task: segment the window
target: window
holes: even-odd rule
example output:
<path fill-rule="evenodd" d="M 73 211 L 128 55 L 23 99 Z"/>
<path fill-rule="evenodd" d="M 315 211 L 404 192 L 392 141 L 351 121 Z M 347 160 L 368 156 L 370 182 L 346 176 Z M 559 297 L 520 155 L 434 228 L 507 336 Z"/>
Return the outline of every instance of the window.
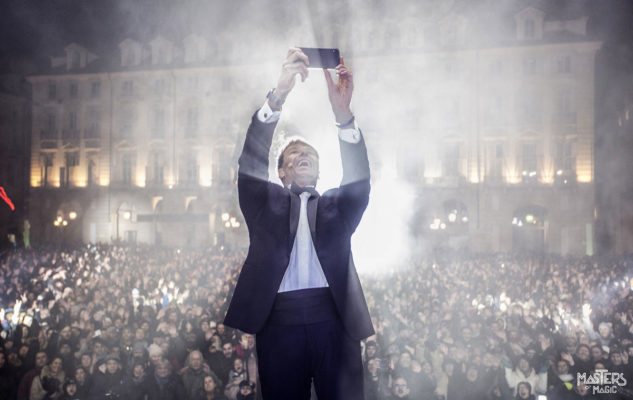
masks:
<path fill-rule="evenodd" d="M 120 128 L 121 132 L 120 133 L 121 137 L 127 138 L 131 137 L 134 127 L 134 119 L 135 119 L 133 111 L 129 109 L 123 109 L 121 117 Z"/>
<path fill-rule="evenodd" d="M 124 154 L 122 157 L 122 181 L 124 184 L 128 184 L 128 185 L 132 183 L 133 161 L 133 156 L 130 154 Z"/>
<path fill-rule="evenodd" d="M 526 75 L 532 75 L 536 74 L 537 66 L 537 64 L 536 59 L 532 58 L 525 58 L 523 61 L 523 74 Z"/>
<path fill-rule="evenodd" d="M 524 143 L 522 146 L 522 164 L 521 162 L 522 170 L 522 177 L 524 182 L 529 181 L 535 181 L 537 173 L 537 145 L 534 143 Z"/>
<path fill-rule="evenodd" d="M 81 65 L 80 66 L 81 57 L 79 52 L 75 51 L 71 53 L 71 69 L 75 69 L 80 67 Z"/>
<path fill-rule="evenodd" d="M 85 138 L 96 138 L 100 137 L 100 113 L 98 109 L 90 108 L 87 112 L 87 123 L 85 131 Z"/>
<path fill-rule="evenodd" d="M 78 138 L 77 121 L 77 111 L 70 111 L 67 116 L 67 124 L 66 129 L 63 130 L 62 134 L 64 139 L 74 139 Z"/>
<path fill-rule="evenodd" d="M 151 137 L 154 138 L 164 138 L 164 110 L 161 108 L 157 108 L 153 110 Z"/>
<path fill-rule="evenodd" d="M 79 165 L 79 153 L 78 151 L 74 151 L 72 152 L 66 152 L 65 155 L 65 162 L 67 167 L 75 167 Z"/>
<path fill-rule="evenodd" d="M 157 79 L 154 83 L 154 93 L 158 95 L 163 94 L 165 91 L 165 80 L 163 79 Z"/>
<path fill-rule="evenodd" d="M 566 56 L 562 56 L 558 57 L 557 62 L 557 72 L 560 73 L 571 73 L 571 57 L 568 55 L 564 55 Z"/>
<path fill-rule="evenodd" d="M 198 172 L 199 168 L 195 159 L 196 158 L 188 157 L 185 162 L 185 174 L 184 179 L 185 183 L 192 184 L 198 184 Z"/>
<path fill-rule="evenodd" d="M 75 82 L 71 82 L 69 86 L 69 93 L 71 98 L 77 98 L 78 94 L 78 84 Z"/>
<path fill-rule="evenodd" d="M 222 80 L 222 91 L 230 91 L 232 86 L 232 81 L 230 77 L 224 77 Z"/>
<path fill-rule="evenodd" d="M 517 102 L 516 106 L 517 122 L 522 125 L 540 125 L 542 121 L 542 102 L 536 94 L 528 92 L 517 92 Z"/>
<path fill-rule="evenodd" d="M 97 182 L 97 173 L 96 165 L 97 165 L 94 159 L 92 158 L 97 158 L 94 156 L 92 157 L 91 157 L 88 163 L 88 186 L 92 186 L 96 184 Z"/>
<path fill-rule="evenodd" d="M 41 174 L 42 178 L 41 185 L 42 186 L 46 187 L 49 179 L 49 171 L 53 165 L 54 153 L 41 153 Z"/>
<path fill-rule="evenodd" d="M 57 95 L 57 91 L 56 90 L 57 88 L 55 83 L 49 83 L 48 86 L 48 99 L 51 100 L 52 100 L 56 99 Z"/>
<path fill-rule="evenodd" d="M 494 60 L 490 65 L 490 74 L 497 77 L 502 74 L 503 70 L 503 62 L 500 60 Z"/>
<path fill-rule="evenodd" d="M 229 146 L 219 146 L 214 149 L 212 160 L 212 180 L 215 185 L 227 185 L 231 183 L 233 178 L 233 171 L 231 167 L 232 164 L 231 157 L 232 152 Z"/>
<path fill-rule="evenodd" d="M 69 113 L 69 120 L 68 118 L 69 123 L 68 128 L 71 130 L 76 130 L 77 128 L 77 113 L 76 111 L 72 111 L 70 112 Z"/>
<path fill-rule="evenodd" d="M 168 52 L 166 46 L 159 46 L 157 50 L 157 63 L 160 64 L 167 64 L 169 60 L 168 59 Z"/>
<path fill-rule="evenodd" d="M 188 137 L 195 137 L 197 132 L 198 126 L 198 107 L 190 107 L 187 111 L 187 122 L 185 134 Z"/>
<path fill-rule="evenodd" d="M 123 85 L 122 90 L 124 95 L 132 95 L 134 91 L 134 82 L 130 80 L 127 80 L 123 82 Z"/>
<path fill-rule="evenodd" d="M 534 38 L 535 36 L 535 21 L 531 19 L 526 19 L 524 23 L 524 34 L 525 38 Z"/>
<path fill-rule="evenodd" d="M 442 172 L 445 177 L 455 177 L 459 176 L 459 162 L 460 148 L 459 144 L 447 144 L 444 149 L 444 152 L 442 162 Z"/>
<path fill-rule="evenodd" d="M 46 114 L 44 125 L 44 129 L 42 130 L 41 137 L 43 139 L 57 139 L 56 122 L 56 118 L 53 112 L 51 111 Z"/>
<path fill-rule="evenodd" d="M 164 185 L 164 166 L 163 159 L 160 153 L 153 153 L 151 157 L 152 167 L 151 166 L 152 175 L 151 182 L 155 185 Z"/>
<path fill-rule="evenodd" d="M 557 175 L 569 173 L 574 171 L 575 163 L 575 158 L 573 155 L 573 143 L 570 141 L 559 141 L 556 146 L 556 158 L 555 162 Z"/>
<path fill-rule="evenodd" d="M 98 98 L 100 97 L 101 89 L 101 85 L 100 81 L 96 81 L 91 83 L 91 97 L 94 98 Z"/>

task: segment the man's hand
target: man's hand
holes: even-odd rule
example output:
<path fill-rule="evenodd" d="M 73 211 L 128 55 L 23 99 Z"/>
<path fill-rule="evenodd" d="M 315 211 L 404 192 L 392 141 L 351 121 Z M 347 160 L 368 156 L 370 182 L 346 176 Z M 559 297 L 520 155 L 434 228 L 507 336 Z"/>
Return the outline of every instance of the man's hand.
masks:
<path fill-rule="evenodd" d="M 337 84 L 334 84 L 332 77 L 327 69 L 323 69 L 328 88 L 329 98 L 337 123 L 344 124 L 351 120 L 353 115 L 350 109 L 351 100 L 353 89 L 353 77 L 351 72 L 344 64 L 342 56 L 340 59 L 340 64 L 334 69 L 339 77 Z"/>
<path fill-rule="evenodd" d="M 309 63 L 308 57 L 298 48 L 289 48 L 286 59 L 282 66 L 281 74 L 278 81 L 277 86 L 275 89 L 275 95 L 284 101 L 295 84 L 295 78 L 298 73 L 301 77 L 303 83 L 308 76 L 308 71 L 307 67 Z"/>

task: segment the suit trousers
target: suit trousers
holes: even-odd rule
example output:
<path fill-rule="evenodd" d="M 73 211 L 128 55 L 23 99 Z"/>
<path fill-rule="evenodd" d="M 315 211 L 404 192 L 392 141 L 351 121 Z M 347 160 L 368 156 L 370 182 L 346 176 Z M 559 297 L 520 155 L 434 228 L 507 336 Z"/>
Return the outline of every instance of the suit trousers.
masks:
<path fill-rule="evenodd" d="M 256 344 L 262 396 L 264 400 L 309 400 L 313 381 L 318 400 L 363 400 L 363 368 L 361 358 L 360 342 L 351 338 L 345 329 L 339 317 L 329 288 L 317 288 L 278 293 L 270 316 L 265 326 L 256 336 Z"/>

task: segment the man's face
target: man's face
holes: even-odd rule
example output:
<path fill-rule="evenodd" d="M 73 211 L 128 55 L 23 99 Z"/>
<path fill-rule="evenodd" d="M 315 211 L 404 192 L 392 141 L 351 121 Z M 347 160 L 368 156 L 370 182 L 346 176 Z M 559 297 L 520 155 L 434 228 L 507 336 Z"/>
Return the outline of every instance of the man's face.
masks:
<path fill-rule="evenodd" d="M 71 337 L 72 331 L 71 333 L 71 329 L 69 326 L 65 326 L 60 332 L 60 337 L 65 340 L 69 340 Z"/>
<path fill-rule="evenodd" d="M 88 368 L 90 367 L 92 363 L 92 359 L 91 356 L 86 354 L 87 355 L 82 355 L 81 360 L 81 365 Z"/>
<path fill-rule="evenodd" d="M 594 347 L 591 349 L 592 357 L 594 360 L 595 361 L 602 359 L 602 350 L 598 347 Z"/>
<path fill-rule="evenodd" d="M 613 365 L 618 366 L 622 364 L 622 357 L 621 353 L 617 352 L 613 352 L 615 353 L 610 354 L 610 358 L 613 364 Z"/>
<path fill-rule="evenodd" d="M 200 353 L 198 352 L 192 352 L 190 356 L 190 364 L 192 369 L 197 370 L 201 368 L 202 364 L 202 357 Z"/>
<path fill-rule="evenodd" d="M 115 360 L 111 360 L 113 359 L 106 361 L 106 368 L 108 373 L 113 374 L 117 372 L 118 366 L 118 362 Z"/>
<path fill-rule="evenodd" d="M 558 375 L 563 375 L 568 374 L 569 370 L 568 364 L 564 361 L 558 361 L 557 364 L 557 371 Z"/>
<path fill-rule="evenodd" d="M 293 143 L 286 148 L 283 153 L 283 165 L 278 171 L 279 176 L 285 186 L 290 186 L 293 182 L 300 186 L 312 186 L 316 185 L 319 173 L 319 160 L 318 155 L 315 149 L 308 145 L 303 143 Z"/>
<path fill-rule="evenodd" d="M 372 358 L 374 359 L 369 360 L 368 365 L 368 370 L 372 376 L 378 375 L 377 374 L 378 369 L 379 371 L 380 365 L 380 359 L 376 358 Z"/>
<path fill-rule="evenodd" d="M 224 356 L 228 358 L 232 356 L 233 351 L 233 347 L 232 344 L 228 343 L 222 346 L 222 349 Z"/>
<path fill-rule="evenodd" d="M 75 372 L 75 378 L 77 382 L 83 383 L 85 379 L 85 372 L 82 368 L 78 368 Z"/>
<path fill-rule="evenodd" d="M 156 373 L 159 377 L 163 378 L 167 377 L 169 373 L 169 369 L 167 363 L 158 363 L 160 364 L 156 366 Z"/>
<path fill-rule="evenodd" d="M 138 364 L 134 366 L 133 373 L 134 377 L 140 377 L 142 376 L 144 372 L 144 368 L 142 365 Z"/>
<path fill-rule="evenodd" d="M 611 332 L 610 326 L 605 324 L 601 324 L 599 327 L 599 333 L 602 338 L 608 338 Z"/>
<path fill-rule="evenodd" d="M 584 346 L 582 346 L 577 349 L 577 355 L 580 360 L 584 361 L 588 361 L 590 358 L 590 353 L 588 348 Z"/>
<path fill-rule="evenodd" d="M 410 390 L 408 386 L 406 381 L 402 378 L 399 378 L 395 380 L 393 387 L 393 393 L 396 398 L 403 398 L 409 395 Z"/>

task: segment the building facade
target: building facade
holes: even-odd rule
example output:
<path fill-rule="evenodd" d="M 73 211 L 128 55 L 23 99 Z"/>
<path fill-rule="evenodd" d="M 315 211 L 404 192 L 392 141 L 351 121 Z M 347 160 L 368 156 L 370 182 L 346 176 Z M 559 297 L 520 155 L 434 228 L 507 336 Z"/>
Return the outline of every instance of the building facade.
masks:
<path fill-rule="evenodd" d="M 594 203 L 595 59 L 601 43 L 587 36 L 587 16 L 551 16 L 539 8 L 518 8 L 492 40 L 469 41 L 476 24 L 468 15 L 454 15 L 431 23 L 413 15 L 395 17 L 393 23 L 349 24 L 349 32 L 337 28 L 315 41 L 340 47 L 355 71 L 356 88 L 354 107 L 369 143 L 374 177 L 400 180 L 413 188 L 416 207 L 411 214 L 410 233 L 428 248 L 466 248 L 477 251 L 535 250 L 568 254 L 593 254 L 595 209 Z M 50 72 L 31 76 L 33 106 L 31 165 L 32 221 L 37 221 L 36 235 L 43 240 L 98 242 L 123 241 L 180 246 L 198 246 L 239 242 L 246 237 L 236 199 L 235 174 L 242 138 L 251 115 L 268 89 L 267 82 L 278 74 L 278 65 L 269 65 L 272 52 L 245 64 L 238 61 L 252 50 L 238 38 L 219 40 L 190 35 L 177 42 L 158 36 L 144 43 L 127 38 L 119 44 L 119 54 L 98 55 L 77 44 L 69 44 L 62 56 L 52 59 Z M 298 27 L 296 37 L 306 36 Z"/>

